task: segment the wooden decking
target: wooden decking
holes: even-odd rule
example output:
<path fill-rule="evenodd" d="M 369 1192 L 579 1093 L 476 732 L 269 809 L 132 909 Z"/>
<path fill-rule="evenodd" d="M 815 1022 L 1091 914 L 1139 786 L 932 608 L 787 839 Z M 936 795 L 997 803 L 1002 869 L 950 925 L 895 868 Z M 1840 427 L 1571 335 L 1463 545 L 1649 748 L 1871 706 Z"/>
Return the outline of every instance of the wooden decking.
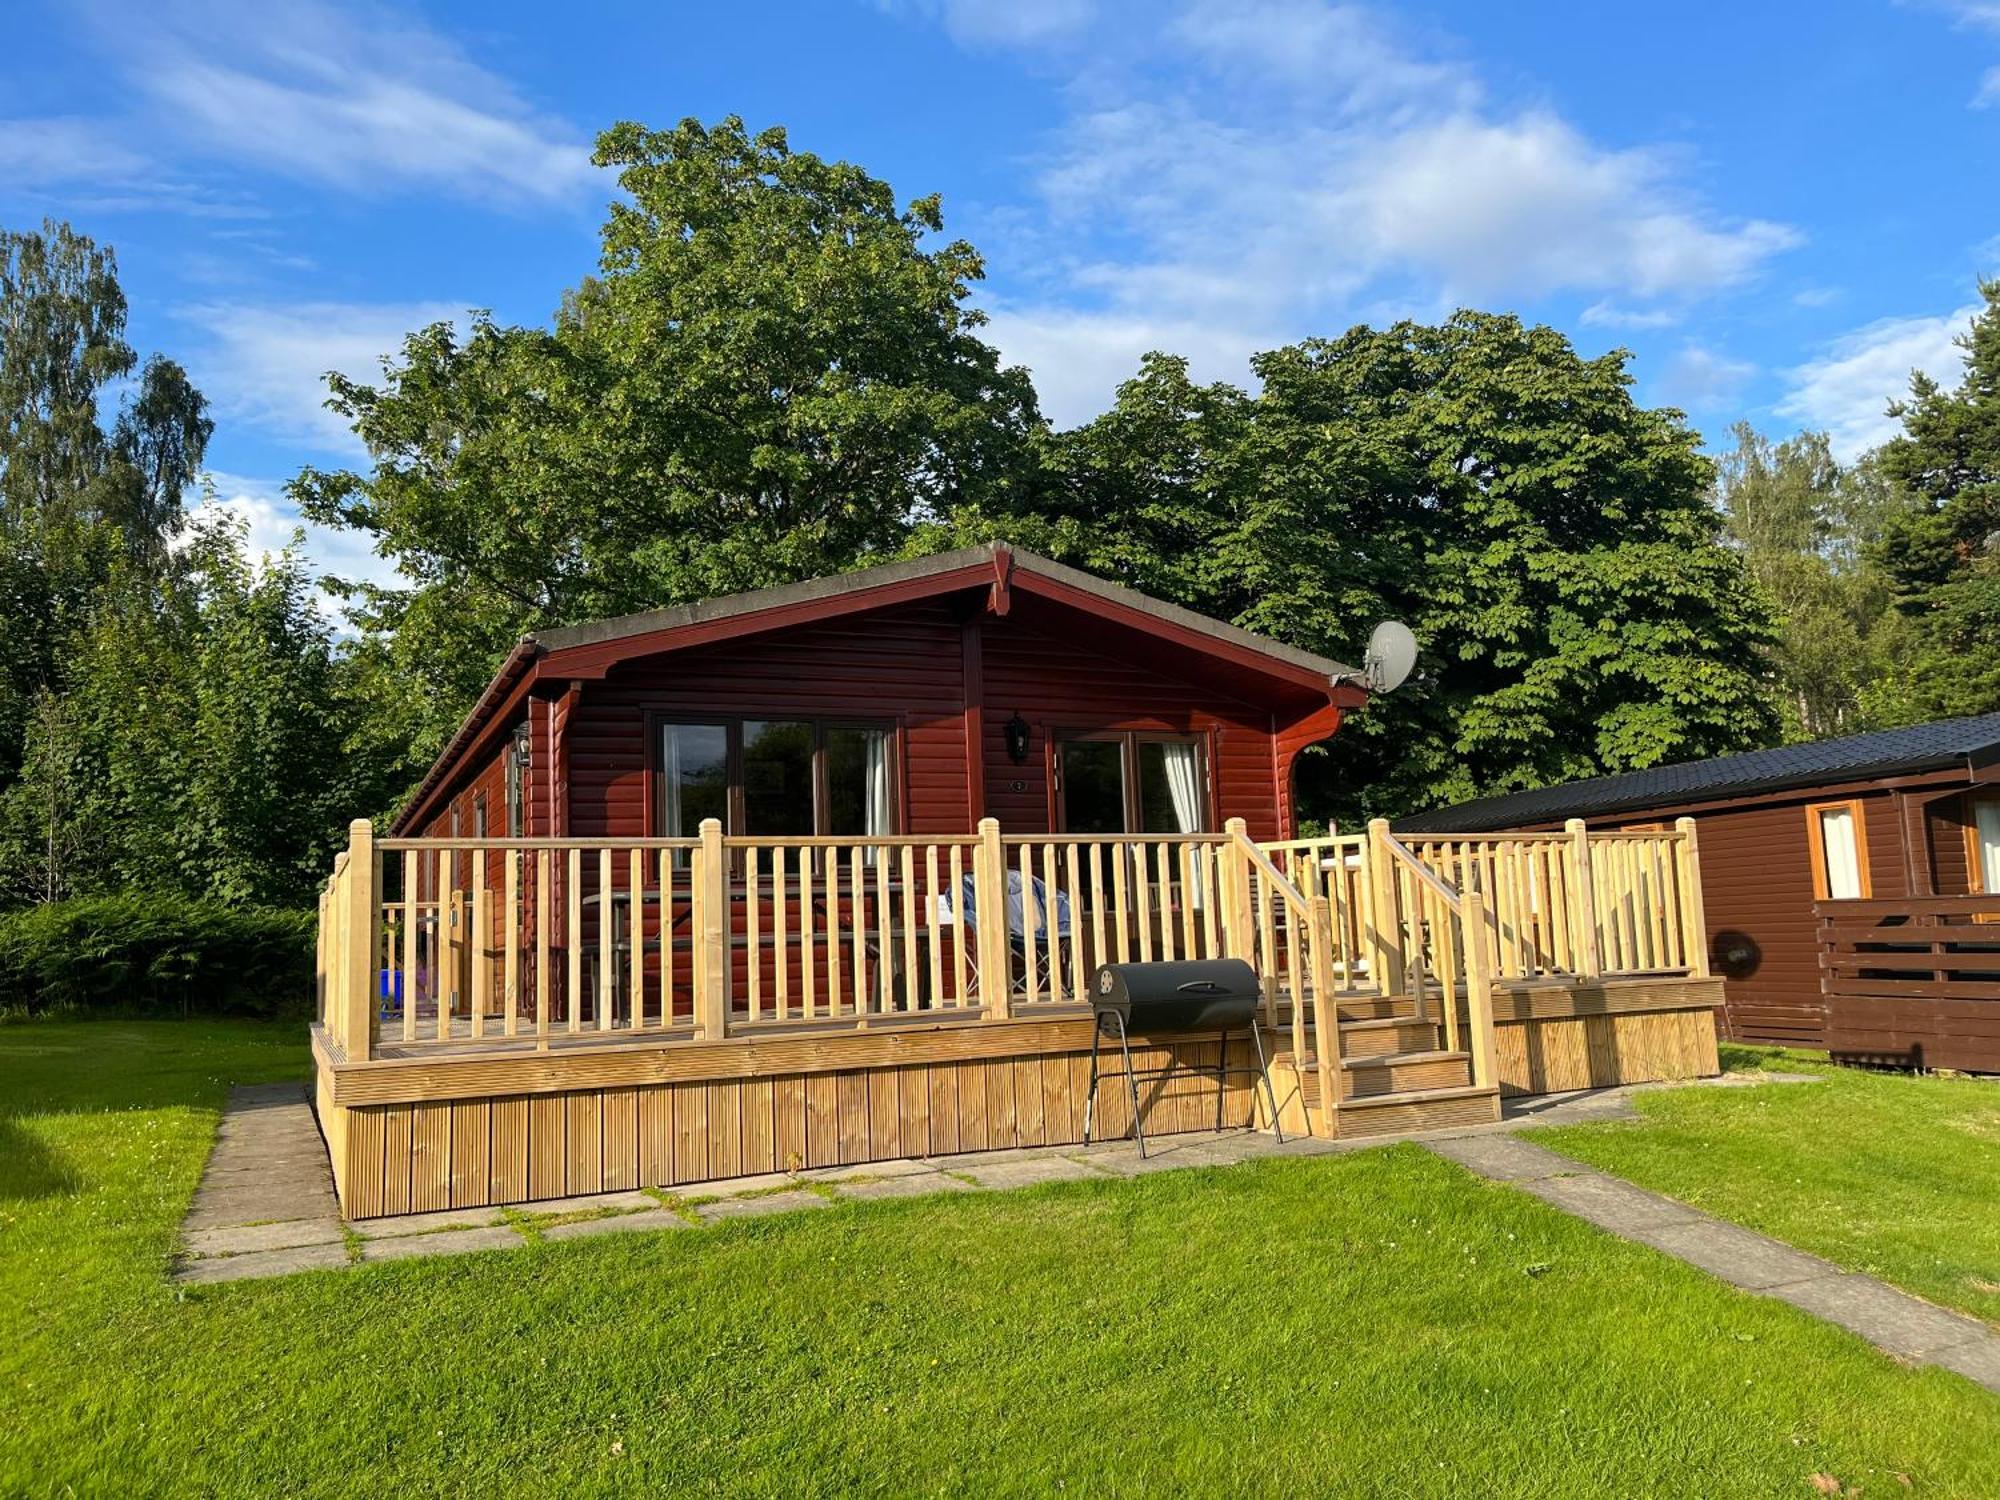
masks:
<path fill-rule="evenodd" d="M 1240 829 L 1183 839 L 1003 840 L 991 823 L 965 840 L 817 841 L 682 840 L 613 851 L 550 841 L 371 841 L 359 837 L 328 889 L 322 938 L 323 1010 L 314 1032 L 318 1109 L 348 1216 L 459 1208 L 801 1168 L 1081 1141 L 1093 1034 L 1087 977 L 1099 960 L 1240 955 L 1265 979 L 1263 1019 L 1282 1127 L 1322 1136 L 1360 1136 L 1497 1119 L 1499 1095 L 1712 1073 L 1719 983 L 1701 972 L 1690 835 L 1657 835 L 1600 855 L 1570 837 L 1409 850 L 1378 824 L 1368 836 L 1257 846 Z M 1248 1081 L 1179 1074 L 1152 1083 L 1139 1105 L 1148 1132 L 1274 1123 Z M 1140 1037 L 1139 1067 L 1214 1066 L 1225 1047 L 1247 1062 L 1247 1036 Z M 1123 1135 L 1133 1124 L 1121 1089 L 1097 1094 L 1097 1134 Z M 688 930 L 677 949 L 674 892 L 686 890 Z"/>

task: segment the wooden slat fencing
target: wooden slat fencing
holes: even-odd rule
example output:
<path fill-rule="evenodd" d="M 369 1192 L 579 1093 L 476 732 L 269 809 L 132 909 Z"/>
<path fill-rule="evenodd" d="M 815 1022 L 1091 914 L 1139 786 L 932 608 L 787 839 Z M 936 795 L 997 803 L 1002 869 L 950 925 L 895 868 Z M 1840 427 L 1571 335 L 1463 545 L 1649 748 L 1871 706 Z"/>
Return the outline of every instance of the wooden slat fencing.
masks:
<path fill-rule="evenodd" d="M 1458 993 L 1472 980 L 1462 933 L 1464 901 L 1477 895 L 1488 980 L 1706 973 L 1692 823 L 1667 832 L 1468 836 L 1397 841 L 1379 820 L 1366 835 L 1254 844 L 1236 819 L 1222 835 L 1004 836 L 991 818 L 975 834 L 927 837 L 727 838 L 712 819 L 694 840 L 377 839 L 359 822 L 322 895 L 318 965 L 323 1021 L 351 1059 L 379 1051 L 620 1037 L 707 1038 L 779 1028 L 866 1026 L 908 1017 L 1005 1019 L 1083 1005 L 1100 963 L 1244 956 L 1265 982 L 1267 1021 L 1305 1028 L 1307 1007 L 1337 993 Z"/>
<path fill-rule="evenodd" d="M 2000 1072 L 2000 895 L 1986 894 L 1815 902 L 1827 1048 L 1841 1058 L 1901 1066 Z"/>

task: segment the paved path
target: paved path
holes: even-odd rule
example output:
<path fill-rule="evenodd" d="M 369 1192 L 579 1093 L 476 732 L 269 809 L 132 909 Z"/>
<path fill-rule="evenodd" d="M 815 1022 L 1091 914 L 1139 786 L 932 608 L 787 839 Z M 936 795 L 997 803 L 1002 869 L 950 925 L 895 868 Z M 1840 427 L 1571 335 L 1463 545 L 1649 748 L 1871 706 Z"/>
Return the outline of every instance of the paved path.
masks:
<path fill-rule="evenodd" d="M 1024 1186 L 1038 1182 L 1222 1164 L 1263 1156 L 1361 1150 L 1406 1136 L 1338 1142 L 1287 1141 L 1247 1132 L 1156 1137 L 1144 1161 L 1129 1143 L 992 1152 L 917 1162 L 893 1162 L 684 1186 L 668 1192 L 636 1191 L 531 1203 L 510 1209 L 470 1209 L 407 1215 L 343 1225 L 335 1205 L 327 1155 L 301 1084 L 236 1087 L 187 1221 L 176 1279 L 187 1282 L 237 1280 L 390 1259 L 515 1247 L 540 1239 L 582 1238 L 630 1230 L 679 1228 L 860 1198 Z M 1522 1126 L 1634 1117 L 1631 1094 L 1665 1084 L 1591 1090 L 1506 1102 L 1503 1122 L 1444 1132 L 1459 1135 L 1510 1131 Z M 1810 1075 L 1724 1075 L 1699 1085 L 1731 1087 L 1777 1079 L 1811 1083 Z"/>
<path fill-rule="evenodd" d="M 2000 1394 L 2000 1336 L 1981 1321 L 1942 1309 L 1869 1276 L 1852 1273 L 1792 1247 L 1511 1136 L 1490 1134 L 1426 1142 L 1430 1150 L 1484 1177 L 1511 1184 L 1619 1236 L 1655 1248 L 1753 1294 L 1772 1297 L 1844 1327 L 1901 1360 L 1944 1366 Z"/>
<path fill-rule="evenodd" d="M 1397 1136 L 1347 1141 L 1287 1140 L 1247 1131 L 1155 1138 L 1143 1160 L 1132 1143 L 1008 1150 L 735 1179 L 662 1191 L 631 1191 L 532 1203 L 512 1208 L 456 1210 L 341 1223 L 324 1145 L 300 1084 L 235 1088 L 185 1226 L 177 1280 L 224 1281 L 645 1230 L 684 1230 L 740 1218 L 823 1208 L 834 1202 L 1017 1188 L 1051 1181 L 1101 1179 L 1278 1156 L 1327 1154 L 1388 1144 Z M 1982 1324 L 1566 1158 L 1512 1135 L 1523 1126 L 1633 1117 L 1630 1096 L 1646 1085 L 1509 1102 L 1503 1122 L 1411 1138 L 1482 1176 L 1515 1185 L 1596 1225 L 1679 1258 L 1747 1291 L 1777 1298 L 1850 1329 L 1897 1358 L 1943 1365 L 2000 1393 L 2000 1336 Z M 1703 1084 L 1727 1088 L 1774 1081 L 1816 1082 L 1808 1075 L 1726 1075 Z"/>

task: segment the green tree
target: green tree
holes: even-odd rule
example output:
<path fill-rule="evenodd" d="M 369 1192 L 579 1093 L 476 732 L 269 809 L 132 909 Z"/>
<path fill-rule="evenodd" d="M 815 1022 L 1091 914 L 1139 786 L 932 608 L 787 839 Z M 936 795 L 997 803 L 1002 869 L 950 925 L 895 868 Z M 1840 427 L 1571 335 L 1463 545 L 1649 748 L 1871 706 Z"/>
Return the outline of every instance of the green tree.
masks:
<path fill-rule="evenodd" d="M 1887 482 L 1871 456 L 1844 467 L 1834 459 L 1825 433 L 1803 433 L 1774 445 L 1744 422 L 1731 429 L 1737 445 L 1719 462 L 1716 495 L 1729 538 L 1777 612 L 1780 632 L 1771 650 L 1771 666 L 1787 739 L 1808 741 L 1902 720 L 1889 685 L 1898 680 L 1897 665 L 1906 652 L 1907 628 L 1892 611 L 1889 582 L 1871 560 L 1872 550 L 1902 502 L 1901 492 Z"/>
<path fill-rule="evenodd" d="M 1279 349 L 1253 359 L 1260 394 L 1189 382 L 1185 360 L 1152 355 L 1103 418 L 1049 442 L 1051 480 L 1016 524 L 1091 568 L 1278 637 L 1357 663 L 1374 621 L 1399 616 L 1414 628 L 1424 654 L 1414 679 L 1354 717 L 1326 753 L 1301 765 L 1306 812 L 1349 822 L 1365 812 L 1395 814 L 1493 793 L 1768 743 L 1777 727 L 1761 677 L 1771 621 L 1707 502 L 1712 469 L 1678 412 L 1636 406 L 1622 352 L 1584 361 L 1558 332 L 1509 317 L 1462 311 L 1438 327 L 1407 323 Z M 936 541 L 992 524 L 983 514 L 937 530 Z"/>
<path fill-rule="evenodd" d="M 271 904 L 308 904 L 341 821 L 362 803 L 340 727 L 347 713 L 331 630 L 312 602 L 313 583 L 295 552 L 256 563 L 245 554 L 241 525 L 220 517 L 198 521 L 187 534 L 176 570 L 162 578 L 121 562 L 94 600 L 91 618 L 66 645 L 65 690 L 38 696 L 23 774 L 0 795 L 0 905 L 134 888 Z"/>
<path fill-rule="evenodd" d="M 1914 637 L 1914 652 L 1893 683 L 1893 698 L 1910 721 L 2000 711 L 2000 281 L 1981 283 L 1984 306 L 1957 343 L 1964 352 L 1964 376 L 1951 391 L 1920 372 L 1913 373 L 1909 400 L 1891 407 L 1904 429 L 1878 452 L 1883 473 L 1910 498 L 1909 508 L 1891 518 L 1873 555 L 1885 570 Z"/>
<path fill-rule="evenodd" d="M 511 641 L 523 630 L 841 570 L 900 547 L 914 523 L 964 505 L 1005 508 L 1026 467 L 1037 419 L 1031 383 L 976 336 L 983 316 L 964 304 L 982 261 L 964 241 L 935 242 L 943 224 L 935 197 L 898 206 L 889 187 L 856 167 L 791 150 L 780 129 L 753 135 L 736 118 L 657 131 L 623 123 L 600 136 L 596 156 L 625 189 L 603 229 L 600 271 L 565 297 L 550 330 L 505 326 L 477 317 L 462 336 L 445 324 L 414 333 L 376 386 L 331 377 L 332 407 L 351 420 L 371 453 L 369 473 L 305 471 L 293 489 L 310 517 L 367 531 L 408 582 L 395 589 L 355 589 L 369 694 L 394 721 L 375 730 L 381 744 L 410 732 L 412 770 L 436 752 Z"/>
<path fill-rule="evenodd" d="M 147 361 L 109 433 L 102 424 L 100 402 L 108 386 L 132 373 L 138 358 L 123 336 L 128 312 L 112 253 L 64 224 L 48 222 L 39 233 L 0 232 L 0 611 L 8 626 L 0 635 L 0 788 L 18 768 L 30 706 L 46 691 L 60 691 L 65 644 L 87 615 L 119 555 L 165 567 L 168 540 L 180 527 L 183 500 L 212 431 L 204 399 L 177 364 L 159 356 Z"/>

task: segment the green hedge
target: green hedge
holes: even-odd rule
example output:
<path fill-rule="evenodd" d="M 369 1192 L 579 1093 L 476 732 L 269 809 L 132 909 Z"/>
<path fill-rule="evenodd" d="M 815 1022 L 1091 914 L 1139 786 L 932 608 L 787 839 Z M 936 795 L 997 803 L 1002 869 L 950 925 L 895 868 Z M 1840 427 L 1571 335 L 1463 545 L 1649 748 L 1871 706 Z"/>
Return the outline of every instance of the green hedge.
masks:
<path fill-rule="evenodd" d="M 52 1012 L 163 1015 L 307 1016 L 313 1006 L 314 914 L 285 909 L 236 907 L 175 896 L 130 893 L 44 905 L 0 914 L 0 1012 L 38 1014 Z"/>

